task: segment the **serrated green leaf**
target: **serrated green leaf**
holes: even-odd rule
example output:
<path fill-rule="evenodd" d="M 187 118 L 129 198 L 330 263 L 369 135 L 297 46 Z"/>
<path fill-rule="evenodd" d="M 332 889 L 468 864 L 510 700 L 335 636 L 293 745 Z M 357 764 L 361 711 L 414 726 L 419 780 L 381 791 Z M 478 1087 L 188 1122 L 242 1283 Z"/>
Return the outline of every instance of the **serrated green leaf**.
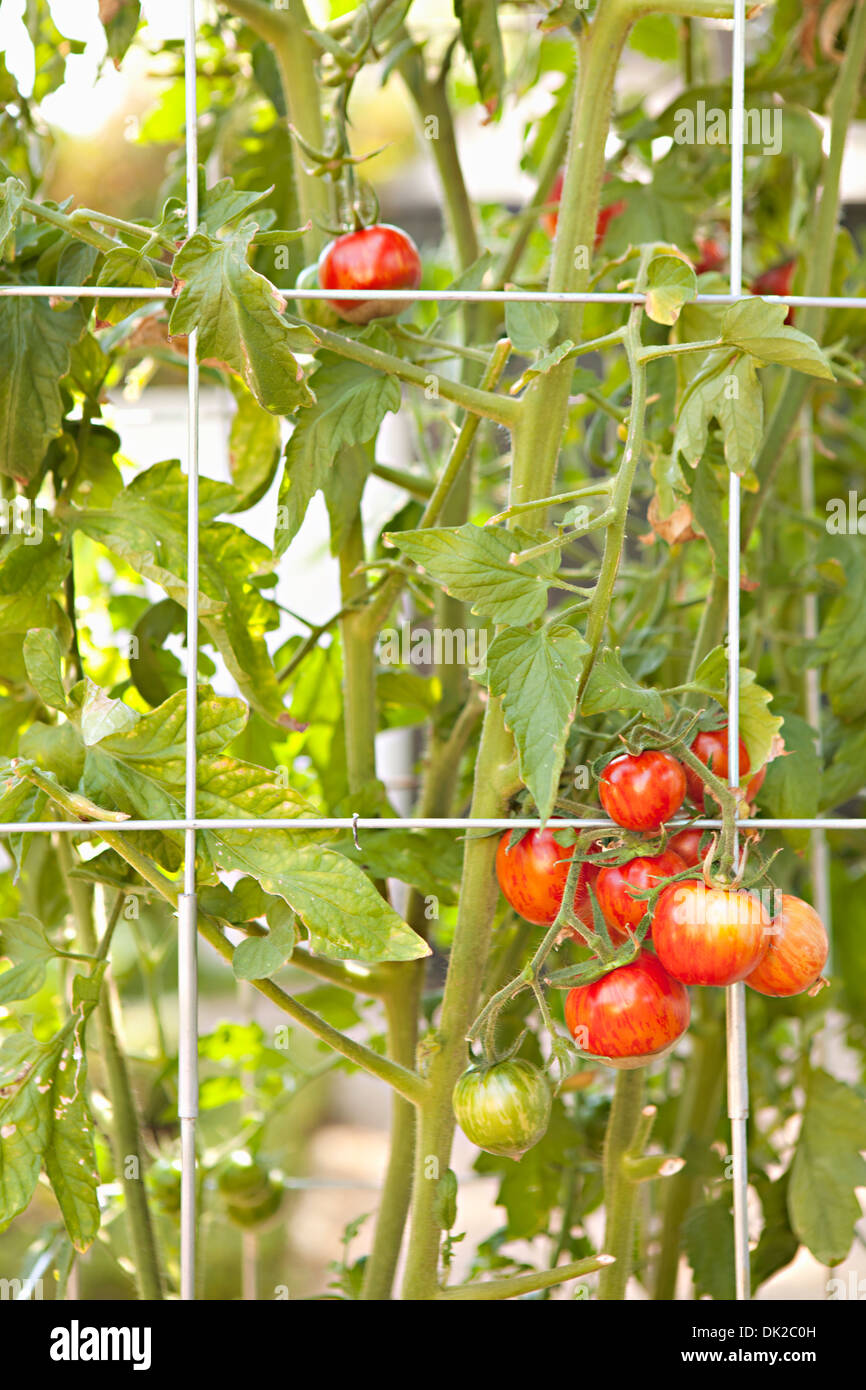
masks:
<path fill-rule="evenodd" d="M 221 360 L 240 375 L 261 405 L 276 414 L 290 414 L 313 399 L 294 352 L 311 352 L 316 340 L 308 328 L 290 326 L 282 316 L 280 296 L 271 284 L 248 265 L 248 249 L 257 228 L 248 222 L 221 241 L 199 232 L 188 240 L 175 257 L 173 272 L 184 283 L 169 320 L 170 335 L 188 334 L 198 327 L 198 357 Z"/>
<path fill-rule="evenodd" d="M 569 627 L 532 631 L 522 628 L 509 628 L 496 636 L 487 654 L 490 693 L 502 699 L 505 722 L 514 735 L 519 757 L 520 775 L 532 794 L 542 820 L 546 820 L 552 811 L 564 761 L 568 732 L 574 715 L 578 678 L 589 648 L 580 635 Z"/>
<path fill-rule="evenodd" d="M 861 1209 L 854 1189 L 866 1186 L 866 1162 L 860 1152 L 866 1148 L 866 1108 L 862 1094 L 818 1068 L 809 1072 L 806 1103 L 801 1130 L 790 1172 L 788 1207 L 794 1232 L 820 1262 L 831 1266 L 840 1263 L 850 1251 Z"/>
<path fill-rule="evenodd" d="M 707 450 L 707 439 L 710 422 L 716 419 L 722 431 L 725 457 L 728 467 L 740 476 L 747 471 L 756 457 L 763 438 L 764 420 L 763 394 L 752 359 L 742 355 L 731 360 L 729 355 L 715 353 L 709 355 L 707 368 L 694 378 L 683 397 L 677 419 L 673 455 L 680 453 L 693 468 L 697 466 Z"/>
<path fill-rule="evenodd" d="M 747 747 L 751 768 L 757 769 L 763 766 L 771 752 L 774 739 L 782 727 L 782 717 L 770 714 L 768 707 L 773 698 L 771 693 L 758 684 L 755 673 L 748 668 L 740 666 L 739 733 Z M 726 711 L 728 706 L 726 677 L 727 667 L 725 647 L 719 646 L 708 653 L 697 670 L 694 683 L 701 693 L 710 693 Z"/>
<path fill-rule="evenodd" d="M 62 311 L 51 308 L 46 298 L 11 296 L 0 299 L 0 471 L 28 484 L 38 473 L 49 443 L 61 430 L 65 410 L 59 382 L 69 369 L 71 348 L 84 332 L 85 316 L 77 303 Z"/>
<path fill-rule="evenodd" d="M 749 299 L 729 306 L 722 321 L 722 340 L 742 349 L 765 364 L 777 363 L 826 380 L 836 380 L 827 356 L 813 339 L 800 331 L 784 324 L 787 311 L 785 304 L 774 304 L 762 299 Z"/>
<path fill-rule="evenodd" d="M 499 108 L 505 77 L 505 65 L 502 41 L 499 29 L 496 0 L 454 0 L 454 12 L 460 24 L 463 45 L 472 62 L 481 101 L 491 115 Z"/>
<path fill-rule="evenodd" d="M 146 257 L 129 247 L 118 247 L 107 254 L 97 279 L 97 286 L 123 286 L 147 288 L 156 288 L 158 284 L 157 276 Z M 106 297 L 97 301 L 96 310 L 97 318 L 113 325 L 119 323 L 140 307 L 142 302 L 140 298 Z"/>
<path fill-rule="evenodd" d="M 641 685 L 633 679 L 623 665 L 618 649 L 605 648 L 599 655 L 593 666 L 581 703 L 581 712 L 585 715 L 602 713 L 612 710 L 617 710 L 627 713 L 640 712 L 653 722 L 664 719 L 664 704 L 658 692 Z"/>
<path fill-rule="evenodd" d="M 412 960 L 429 954 L 429 947 L 392 909 L 362 872 L 340 854 L 313 844 L 300 845 L 293 831 L 258 829 L 254 831 L 202 832 L 214 863 L 222 870 L 238 869 L 256 878 L 268 893 L 281 895 L 309 930 L 311 948 L 317 953 L 334 958 L 376 962 L 387 960 Z"/>
<path fill-rule="evenodd" d="M 511 341 L 515 351 L 522 353 L 533 352 L 542 348 L 548 343 L 558 325 L 559 316 L 555 308 L 551 305 L 539 302 L 506 302 L 505 311 L 506 335 Z"/>
<path fill-rule="evenodd" d="M 238 503 L 236 489 L 201 478 L 200 483 L 200 535 L 199 606 L 202 625 L 224 659 L 245 698 L 273 721 L 285 708 L 264 634 L 279 624 L 279 610 L 259 590 L 254 578 L 272 568 L 272 551 L 236 526 L 212 519 Z M 126 560 L 138 573 L 163 587 L 170 597 L 186 607 L 187 542 L 186 533 L 187 479 L 176 460 L 168 460 L 142 472 L 118 496 L 110 510 L 90 509 L 71 512 L 69 522 Z"/>
<path fill-rule="evenodd" d="M 330 470 L 341 466 L 338 455 L 345 446 L 364 445 L 374 438 L 386 414 L 400 410 L 401 396 L 398 380 L 359 364 L 347 362 L 330 353 L 321 353 L 319 366 L 311 380 L 316 403 L 299 416 L 285 450 L 285 469 L 281 485 L 274 550 L 277 555 L 283 554 L 301 525 L 311 498 L 324 485 Z"/>
<path fill-rule="evenodd" d="M 388 538 L 448 593 L 472 604 L 472 613 L 484 615 L 499 623 L 525 625 L 539 618 L 546 610 L 549 567 L 542 561 L 533 561 L 518 568 L 510 563 L 510 556 L 523 547 L 519 536 L 503 528 L 481 527 L 469 523 L 457 529 L 433 528 L 391 533 Z"/>

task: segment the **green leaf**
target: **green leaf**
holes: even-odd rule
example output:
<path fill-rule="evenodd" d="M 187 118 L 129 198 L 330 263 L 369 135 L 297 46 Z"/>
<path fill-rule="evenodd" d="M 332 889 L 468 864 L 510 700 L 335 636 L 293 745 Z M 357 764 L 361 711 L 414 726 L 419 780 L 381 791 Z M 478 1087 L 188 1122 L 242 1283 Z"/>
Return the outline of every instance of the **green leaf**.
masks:
<path fill-rule="evenodd" d="M 330 549 L 332 555 L 339 556 L 344 548 L 358 513 L 372 460 L 370 451 L 359 445 L 342 449 L 334 467 L 327 472 L 323 488 L 330 524 Z"/>
<path fill-rule="evenodd" d="M 821 808 L 826 811 L 833 810 L 859 792 L 866 781 L 866 728 L 857 727 L 845 730 L 829 764 L 824 770 L 822 781 Z"/>
<path fill-rule="evenodd" d="M 795 1258 L 799 1249 L 799 1242 L 791 1229 L 788 1213 L 789 1174 L 785 1173 L 773 1183 L 761 1176 L 754 1181 L 761 1199 L 764 1225 L 758 1244 L 751 1257 L 751 1283 L 753 1295 L 759 1287 Z"/>
<path fill-rule="evenodd" d="M 140 0 L 99 0 L 99 17 L 105 29 L 109 55 L 117 68 L 128 50 L 137 29 L 140 17 Z"/>
<path fill-rule="evenodd" d="M 529 364 L 518 379 L 510 388 L 510 395 L 516 395 L 535 378 L 548 372 L 561 363 L 578 355 L 578 349 L 571 339 L 567 339 L 542 356 Z M 598 378 L 587 370 L 582 369 L 574 374 L 584 379 L 572 383 L 573 393 L 577 394 L 588 385 L 595 387 L 600 385 Z"/>
<path fill-rule="evenodd" d="M 23 653 L 30 683 L 45 705 L 58 710 L 66 711 L 68 704 L 62 673 L 62 652 L 54 632 L 46 628 L 33 628 L 26 634 L 23 644 Z"/>
<path fill-rule="evenodd" d="M 49 442 L 61 432 L 64 406 L 60 385 L 69 368 L 71 347 L 81 336 L 85 326 L 84 314 L 77 303 L 63 311 L 51 309 L 46 298 L 6 297 L 0 300 L 0 471 L 27 484 L 38 474 Z"/>
<path fill-rule="evenodd" d="M 311 352 L 316 340 L 309 329 L 290 326 L 282 316 L 283 301 L 272 285 L 248 265 L 247 254 L 256 229 L 254 224 L 245 224 L 221 242 L 199 232 L 188 240 L 175 258 L 173 272 L 184 284 L 172 310 L 169 326 L 170 335 L 187 334 L 198 328 L 198 357 L 221 360 L 240 375 L 261 405 L 276 414 L 290 414 L 313 399 L 293 352 Z"/>
<path fill-rule="evenodd" d="M 645 311 L 649 318 L 660 324 L 671 325 L 676 322 L 683 306 L 697 294 L 697 278 L 692 267 L 680 256 L 665 254 L 654 257 L 648 268 Z"/>
<path fill-rule="evenodd" d="M 658 692 L 641 685 L 632 678 L 624 667 L 618 649 L 605 648 L 600 654 L 593 666 L 581 703 L 581 714 L 590 715 L 616 710 L 628 713 L 639 712 L 652 721 L 661 721 L 664 717 L 664 704 Z"/>
<path fill-rule="evenodd" d="M 198 165 L 199 227 L 215 238 L 218 232 L 232 222 L 249 213 L 257 206 L 267 201 L 274 190 L 272 186 L 262 191 L 255 191 L 237 188 L 232 177 L 225 177 L 209 188 L 206 185 L 206 172 L 203 165 Z M 280 232 L 286 241 L 302 236 L 301 230 Z"/>
<path fill-rule="evenodd" d="M 76 1250 L 85 1251 L 95 1238 L 101 1225 L 97 1194 L 98 1176 L 94 1143 L 95 1123 L 85 1097 L 86 1060 L 70 1042 L 64 1050 L 55 1074 L 51 1102 L 53 1115 L 50 1140 L 45 1149 L 45 1169 L 61 1211 L 68 1234 Z"/>
<path fill-rule="evenodd" d="M 683 1237 L 686 1254 L 693 1273 L 696 1297 L 709 1295 L 714 1300 L 733 1300 L 735 1289 L 734 1232 L 732 1214 L 725 1199 L 721 1198 L 696 1205 L 687 1213 L 683 1227 Z"/>
<path fill-rule="evenodd" d="M 283 702 L 264 634 L 279 625 L 279 609 L 260 592 L 254 578 L 271 570 L 273 559 L 271 551 L 238 527 L 211 519 L 237 502 L 238 494 L 234 489 L 202 478 L 200 482 L 200 531 L 199 606 L 202 625 L 225 661 L 245 698 L 272 720 L 283 712 Z M 186 518 L 188 481 L 176 460 L 168 460 L 141 473 L 119 495 L 110 510 L 90 509 L 71 512 L 69 521 L 127 561 L 144 577 L 153 580 L 180 604 L 186 605 Z"/>
<path fill-rule="evenodd" d="M 240 500 L 229 509 L 234 512 L 245 510 L 261 500 L 274 478 L 280 455 L 280 421 L 259 405 L 255 398 L 238 379 L 233 377 L 229 380 L 237 408 L 231 423 L 229 439 L 229 467 L 232 482 L 241 494 Z"/>
<path fill-rule="evenodd" d="M 468 523 L 457 529 L 434 528 L 388 533 L 388 539 L 435 580 L 445 591 L 454 597 L 471 603 L 473 614 L 483 614 L 498 623 L 525 625 L 534 621 L 544 613 L 547 603 L 547 568 L 542 561 L 533 561 L 518 568 L 510 563 L 510 556 L 522 548 L 521 537 L 505 528 L 481 527 Z"/>
<path fill-rule="evenodd" d="M 297 914 L 309 931 L 311 948 L 317 953 L 334 958 L 376 962 L 388 960 L 412 960 L 429 954 L 429 946 L 404 923 L 361 871 L 341 855 L 313 844 L 299 845 L 294 832 L 259 828 L 255 831 L 202 832 L 214 863 L 222 870 L 240 870 L 256 878 L 268 893 L 280 895 Z"/>
<path fill-rule="evenodd" d="M 677 419 L 673 454 L 680 453 L 693 468 L 697 466 L 707 449 L 707 439 L 710 422 L 716 418 L 723 435 L 725 459 L 730 469 L 739 475 L 744 474 L 754 461 L 763 438 L 763 393 L 751 358 L 740 356 L 732 361 L 729 354 L 711 353 L 706 366 L 692 381 L 683 396 Z"/>
<path fill-rule="evenodd" d="M 300 528 L 311 498 L 324 485 L 331 469 L 343 466 L 337 456 L 345 446 L 363 445 L 374 438 L 386 414 L 400 410 L 401 394 L 397 380 L 360 364 L 344 361 L 329 352 L 319 355 L 319 366 L 310 381 L 316 402 L 298 418 L 285 450 L 285 469 L 281 485 L 274 552 L 282 555 Z"/>
<path fill-rule="evenodd" d="M 0 919 L 0 954 L 13 962 L 12 968 L 0 975 L 0 1005 L 11 1001 L 28 998 L 40 989 L 44 981 L 47 963 L 55 957 L 55 949 L 47 939 L 41 923 L 29 914 L 22 914 L 18 919 Z"/>
<path fill-rule="evenodd" d="M 758 684 L 755 673 L 748 668 L 740 666 L 739 732 L 747 748 L 751 768 L 757 769 L 763 766 L 771 752 L 774 739 L 782 727 L 782 717 L 770 714 L 768 707 L 773 698 L 771 693 Z M 726 653 L 723 645 L 713 649 L 701 663 L 695 675 L 694 685 L 700 693 L 710 693 L 726 711 L 728 706 L 726 679 Z"/>
<path fill-rule="evenodd" d="M 85 692 L 78 717 L 83 742 L 87 746 L 95 745 L 108 736 L 129 729 L 137 724 L 140 718 L 137 712 L 120 700 L 110 698 L 107 692 L 87 677 L 85 681 Z"/>
<path fill-rule="evenodd" d="M 434 1197 L 433 1210 L 433 1219 L 441 1230 L 449 1231 L 454 1227 L 457 1217 L 458 1180 L 453 1170 L 448 1169 L 437 1183 Z"/>
<path fill-rule="evenodd" d="M 0 184 L 0 260 L 13 260 L 15 251 L 14 229 L 17 223 L 22 202 L 26 195 L 26 188 L 18 178 L 10 177 Z"/>
<path fill-rule="evenodd" d="M 452 904 L 457 901 L 456 887 L 460 878 L 462 854 L 460 845 L 449 831 L 377 830 L 363 836 L 360 851 L 355 848 L 351 839 L 338 841 L 333 847 L 375 879 L 394 878 L 414 888 L 422 895 L 436 897 L 443 903 Z"/>
<path fill-rule="evenodd" d="M 567 738 L 574 714 L 578 679 L 588 648 L 581 636 L 568 626 L 530 631 L 524 628 L 511 628 L 497 634 L 488 652 L 489 687 L 492 695 L 501 697 L 505 722 L 514 735 L 519 757 L 520 775 L 532 794 L 542 820 L 546 820 L 552 812 L 564 760 Z"/>
<path fill-rule="evenodd" d="M 764 364 L 777 363 L 826 380 L 836 380 L 830 363 L 824 352 L 812 338 L 798 330 L 783 324 L 788 311 L 784 304 L 774 304 L 762 299 L 749 299 L 729 306 L 722 321 L 722 338 L 724 342 L 737 346 Z"/>
<path fill-rule="evenodd" d="M 28 543 L 28 539 L 20 534 L 0 535 L 0 633 L 25 632 L 37 626 L 56 627 L 58 608 L 51 595 L 60 588 L 70 568 L 71 560 L 67 544 L 60 544 L 46 529 L 37 545 Z"/>
<path fill-rule="evenodd" d="M 279 924 L 272 927 L 266 937 L 248 937 L 236 947 L 232 962 L 234 977 L 239 980 L 254 980 L 268 978 L 278 971 L 292 955 L 296 938 L 293 926 L 288 924 Z"/>
<path fill-rule="evenodd" d="M 515 350 L 520 353 L 534 352 L 547 344 L 557 328 L 559 317 L 557 310 L 551 305 L 538 302 L 506 302 L 505 312 L 506 335 L 510 339 Z"/>
<path fill-rule="evenodd" d="M 147 258 L 142 254 L 128 247 L 119 247 L 107 253 L 97 279 L 97 286 L 123 286 L 147 288 L 157 288 L 158 279 Z M 143 300 L 135 298 L 106 297 L 97 301 L 96 317 L 111 324 L 118 324 L 141 306 Z"/>
<path fill-rule="evenodd" d="M 866 1149 L 866 1104 L 858 1091 L 821 1070 L 814 1069 L 809 1072 L 806 1103 L 802 1126 L 791 1169 L 788 1203 L 792 1229 L 819 1262 L 832 1266 L 840 1263 L 849 1252 L 861 1212 L 855 1189 L 866 1185 L 866 1162 L 859 1151 Z"/>
<path fill-rule="evenodd" d="M 786 712 L 780 732 L 785 742 L 785 755 L 774 759 L 769 765 L 761 794 L 762 803 L 770 816 L 781 819 L 794 818 L 814 818 L 818 812 L 821 789 L 821 765 L 817 750 L 815 733 L 808 723 L 796 714 Z"/>
<path fill-rule="evenodd" d="M 454 0 L 454 13 L 460 24 L 463 45 L 472 62 L 481 101 L 492 116 L 500 105 L 502 89 L 505 81 L 505 65 L 502 41 L 499 29 L 496 0 Z"/>

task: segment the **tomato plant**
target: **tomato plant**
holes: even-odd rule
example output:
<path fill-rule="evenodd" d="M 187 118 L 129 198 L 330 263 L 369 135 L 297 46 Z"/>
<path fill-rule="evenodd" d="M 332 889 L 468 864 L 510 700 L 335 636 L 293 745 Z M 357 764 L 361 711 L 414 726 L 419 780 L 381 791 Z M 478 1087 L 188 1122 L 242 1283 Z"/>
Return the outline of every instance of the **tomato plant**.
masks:
<path fill-rule="evenodd" d="M 322 251 L 318 265 L 318 280 L 322 288 L 334 290 L 378 290 L 415 289 L 420 285 L 422 274 L 421 258 L 413 240 L 399 228 L 383 224 L 375 224 L 346 233 L 328 244 Z M 400 313 L 404 303 L 383 297 L 358 301 L 335 298 L 327 302 L 343 320 L 362 325 L 373 319 Z"/>
<path fill-rule="evenodd" d="M 679 810 L 686 794 L 686 778 L 681 764 L 668 753 L 653 750 L 637 754 L 621 754 L 606 765 L 599 783 L 599 795 L 604 808 L 614 821 L 630 830 L 643 831 L 657 830 Z"/>
<path fill-rule="evenodd" d="M 720 779 L 727 780 L 729 772 L 728 737 L 728 726 L 724 725 L 717 729 L 698 732 L 690 746 L 692 752 Z M 749 802 L 754 800 L 763 783 L 766 772 L 763 767 L 746 782 L 746 775 L 750 770 L 750 759 L 746 743 L 741 736 L 738 740 L 739 760 L 739 773 L 741 782 L 746 788 L 746 797 Z M 699 775 L 694 769 L 686 766 L 685 771 L 688 794 L 699 807 L 703 807 L 705 787 Z"/>
<path fill-rule="evenodd" d="M 524 919 L 536 925 L 549 926 L 554 922 L 562 902 L 574 846 L 562 847 L 551 830 L 531 830 L 515 844 L 511 844 L 511 832 L 506 832 L 499 841 L 496 859 L 496 872 L 500 888 L 510 905 Z M 583 861 L 580 866 L 573 901 L 575 914 L 588 925 L 592 926 L 592 916 L 588 893 L 598 876 L 599 867 L 588 861 Z"/>
<path fill-rule="evenodd" d="M 757 966 L 768 949 L 770 920 L 760 899 L 746 891 L 707 887 L 701 882 L 683 882 L 663 889 L 656 905 L 652 921 L 653 942 L 660 960 L 673 976 L 687 984 L 723 986 L 744 979 Z"/>
<path fill-rule="evenodd" d="M 596 892 L 600 908 L 612 932 L 623 938 L 630 932 L 636 930 L 647 911 L 646 901 L 634 896 L 630 889 L 645 890 L 652 888 L 660 881 L 685 870 L 687 864 L 673 848 L 669 847 L 659 855 L 637 857 L 622 864 L 600 868 L 597 881 Z"/>
<path fill-rule="evenodd" d="M 642 950 L 634 962 L 619 967 L 592 983 L 572 989 L 566 998 L 565 1011 L 567 1026 L 583 1051 L 608 1059 L 614 1066 L 629 1068 L 645 1065 L 648 1060 L 665 1055 L 686 1030 L 690 1019 L 689 996 L 682 983 L 668 974 L 658 959 L 649 950 Z"/>
<path fill-rule="evenodd" d="M 466 1136 L 482 1150 L 517 1160 L 542 1138 L 549 1123 L 552 1099 L 547 1081 L 538 1069 L 524 1059 L 517 1058 L 485 1067 L 471 1066 L 457 1080 L 453 1095 L 454 1112 L 458 1123 Z"/>
<path fill-rule="evenodd" d="M 856 1069 L 866 1053 L 862 826 L 866 624 L 863 235 L 842 153 L 864 111 L 866 5 L 749 6 L 745 89 L 785 138 L 745 152 L 741 209 L 731 202 L 733 139 L 706 138 L 706 111 L 729 116 L 731 0 L 592 0 L 592 4 L 526 4 L 212 0 L 188 42 L 134 0 L 75 7 L 28 0 L 3 30 L 0 213 L 0 1206 L 6 1279 L 44 1269 L 58 1298 L 206 1298 L 470 1299 L 591 1297 L 730 1298 L 735 1294 L 732 1216 L 744 1207 L 724 1098 L 725 984 L 743 979 L 753 1121 L 747 1126 L 751 1283 L 770 1298 L 850 1257 L 866 1137 Z M 833 987 L 816 993 L 826 945 L 810 902 L 833 907 Z M 726 721 L 736 708 L 742 788 L 756 822 L 728 784 Z M 109 58 L 120 107 L 78 97 Z M 793 317 L 763 297 L 796 287 L 806 300 Z M 728 294 L 727 270 L 742 262 L 751 293 Z"/>
<path fill-rule="evenodd" d="M 769 929 L 769 945 L 764 955 L 746 977 L 746 982 L 758 992 L 774 997 L 785 997 L 807 991 L 819 981 L 828 958 L 829 946 L 826 930 L 820 917 L 811 905 L 792 895 L 782 894 L 780 903 Z"/>

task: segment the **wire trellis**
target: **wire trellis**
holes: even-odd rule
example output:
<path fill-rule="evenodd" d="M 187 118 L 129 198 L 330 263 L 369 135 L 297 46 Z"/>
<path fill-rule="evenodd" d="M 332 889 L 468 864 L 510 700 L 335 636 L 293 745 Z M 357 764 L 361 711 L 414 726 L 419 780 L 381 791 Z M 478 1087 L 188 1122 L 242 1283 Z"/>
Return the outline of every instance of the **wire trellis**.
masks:
<path fill-rule="evenodd" d="M 198 610 L 199 369 L 195 330 L 191 335 L 188 365 L 187 660 L 184 817 L 168 820 L 10 822 L 0 825 L 0 834 L 183 831 L 185 841 L 183 887 L 178 909 L 178 1118 L 181 1129 L 182 1173 L 181 1216 L 181 1299 L 196 1297 L 196 1126 L 198 1110 L 197 920 L 195 862 L 196 833 L 203 830 L 236 829 L 344 830 L 439 829 L 480 832 L 539 826 L 539 818 L 371 818 L 361 817 L 203 819 L 195 815 L 197 778 L 196 749 Z M 750 1297 L 747 1197 L 748 1189 L 747 1144 L 748 1096 L 744 984 L 727 988 L 728 1113 L 731 1125 L 733 1170 L 736 1296 L 741 1301 Z M 696 295 L 696 303 L 724 305 L 742 300 L 743 193 L 746 0 L 735 0 L 732 75 L 730 290 L 726 293 Z M 728 758 L 730 786 L 739 783 L 740 479 L 731 473 L 729 497 L 728 666 Z M 553 293 L 519 290 L 388 290 L 394 301 L 636 304 L 646 300 L 643 294 L 624 292 Z M 184 51 L 187 227 L 194 235 L 198 222 L 196 75 L 197 0 L 187 0 Z M 119 298 L 158 302 L 172 298 L 173 289 L 134 286 L 2 285 L 0 297 Z M 866 817 L 799 818 L 737 818 L 738 829 L 808 829 L 820 837 L 828 830 L 866 830 Z M 768 296 L 764 299 L 792 306 L 866 309 L 866 298 L 798 295 Z M 609 818 L 551 818 L 547 826 L 592 829 L 612 827 Z M 311 288 L 292 290 L 294 300 L 332 299 L 333 291 Z M 717 829 L 720 819 L 701 818 L 670 823 Z M 375 297 L 375 292 L 340 290 L 340 298 L 357 301 Z M 826 854 L 816 861 L 815 872 L 826 874 Z M 818 893 L 826 900 L 827 884 L 822 882 Z"/>

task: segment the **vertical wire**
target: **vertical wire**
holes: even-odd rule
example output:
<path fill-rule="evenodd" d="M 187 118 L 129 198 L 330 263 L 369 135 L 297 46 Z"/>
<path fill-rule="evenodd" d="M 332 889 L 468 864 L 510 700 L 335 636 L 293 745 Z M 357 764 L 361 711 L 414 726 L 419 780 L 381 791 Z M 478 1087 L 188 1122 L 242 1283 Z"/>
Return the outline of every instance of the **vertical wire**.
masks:
<path fill-rule="evenodd" d="M 197 919 L 195 858 L 197 833 L 189 825 L 185 830 L 183 892 L 179 901 L 178 982 L 178 1112 L 181 1134 L 181 1299 L 195 1299 L 196 1265 L 196 1125 L 198 1112 Z M 189 334 L 188 369 L 187 644 L 187 691 L 185 741 L 185 820 L 194 820 L 196 809 L 196 739 L 199 576 L 198 501 L 199 369 L 197 355 L 198 330 Z M 195 233 L 198 222 L 198 192 L 196 18 L 196 0 L 187 0 L 187 20 L 184 47 L 187 227 L 189 236 Z"/>
<path fill-rule="evenodd" d="M 748 1234 L 748 1169 L 747 1122 L 749 1110 L 745 986 L 741 981 L 726 988 L 727 1086 L 733 1172 L 735 1263 L 735 1296 L 739 1301 L 750 1298 L 750 1268 Z M 745 0 L 735 0 L 732 58 L 731 146 L 731 181 L 730 292 L 736 296 L 742 293 L 743 191 L 745 91 Z M 728 750 L 729 786 L 739 786 L 740 574 L 741 550 L 740 506 L 741 496 L 740 478 L 732 471 L 729 481 L 728 562 Z M 735 860 L 739 857 L 738 838 L 735 834 Z"/>

